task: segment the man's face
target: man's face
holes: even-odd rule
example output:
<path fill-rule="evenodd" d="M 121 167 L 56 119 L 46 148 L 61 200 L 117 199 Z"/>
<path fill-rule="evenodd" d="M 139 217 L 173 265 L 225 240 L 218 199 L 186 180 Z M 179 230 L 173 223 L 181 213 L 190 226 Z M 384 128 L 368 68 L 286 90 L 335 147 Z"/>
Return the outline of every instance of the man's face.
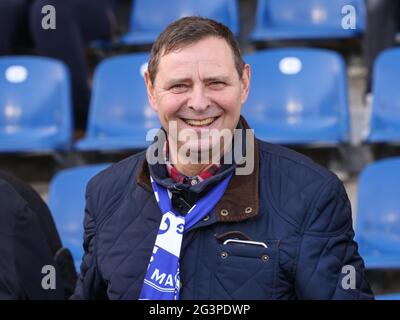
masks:
<path fill-rule="evenodd" d="M 208 37 L 188 46 L 169 53 L 160 58 L 157 73 L 153 84 L 146 72 L 145 79 L 150 103 L 152 107 L 158 114 L 162 125 L 167 132 L 169 141 L 177 138 L 173 132 L 169 132 L 169 123 L 175 120 L 178 134 L 185 129 L 189 129 L 195 132 L 197 137 L 178 142 L 176 146 L 189 143 L 193 148 L 212 149 L 212 143 L 210 139 L 200 140 L 201 131 L 229 129 L 232 133 L 236 126 L 240 116 L 241 107 L 246 100 L 248 95 L 250 76 L 249 65 L 245 66 L 242 79 L 240 78 L 236 69 L 232 50 L 224 39 L 213 37 Z"/>

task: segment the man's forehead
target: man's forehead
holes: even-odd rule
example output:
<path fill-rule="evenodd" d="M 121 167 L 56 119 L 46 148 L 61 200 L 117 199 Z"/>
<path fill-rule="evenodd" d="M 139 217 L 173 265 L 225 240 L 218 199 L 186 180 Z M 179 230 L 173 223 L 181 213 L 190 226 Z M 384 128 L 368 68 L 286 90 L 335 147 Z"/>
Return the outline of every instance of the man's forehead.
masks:
<path fill-rule="evenodd" d="M 194 50 L 196 51 L 199 47 L 205 49 L 217 46 L 221 48 L 225 51 L 230 51 L 233 53 L 231 48 L 226 39 L 214 36 L 206 36 L 206 37 L 196 40 L 192 42 L 188 43 L 177 44 L 175 48 L 171 49 L 163 48 L 161 50 L 160 58 L 161 58 L 172 53 L 178 53 Z"/>
<path fill-rule="evenodd" d="M 199 68 L 204 70 L 211 69 L 224 69 L 226 68 L 231 69 L 234 65 L 234 57 L 231 49 L 225 40 L 216 38 L 207 38 L 192 44 L 170 52 L 161 56 L 159 63 L 159 71 L 166 68 L 168 72 L 172 71 L 175 73 L 180 71 L 182 72 L 190 68 Z"/>
<path fill-rule="evenodd" d="M 181 72 L 185 72 L 186 70 L 195 68 L 199 71 L 204 71 L 212 69 L 217 69 L 224 70 L 227 64 L 217 60 L 218 59 L 208 59 L 196 58 L 198 59 L 192 58 L 194 59 L 176 59 L 166 60 L 163 66 L 166 68 L 173 68 L 172 72 L 176 73 Z M 227 66 L 230 67 L 230 65 Z"/>
<path fill-rule="evenodd" d="M 225 67 L 215 61 L 209 60 L 201 60 L 196 62 L 182 62 L 178 64 L 171 65 L 165 64 L 159 71 L 160 80 L 165 83 L 172 84 L 177 82 L 194 81 L 195 79 L 199 79 L 203 81 L 209 81 L 213 79 L 221 81 L 228 81 L 234 77 L 236 73 L 236 69 L 233 67 Z"/>

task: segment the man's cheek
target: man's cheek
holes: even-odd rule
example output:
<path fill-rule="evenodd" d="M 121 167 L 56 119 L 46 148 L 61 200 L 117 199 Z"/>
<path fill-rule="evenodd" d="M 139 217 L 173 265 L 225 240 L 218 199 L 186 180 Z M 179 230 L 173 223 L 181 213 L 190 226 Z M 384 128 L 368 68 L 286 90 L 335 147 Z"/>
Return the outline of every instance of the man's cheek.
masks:
<path fill-rule="evenodd" d="M 175 99 L 168 101 L 168 104 L 165 104 L 164 107 L 164 111 L 165 115 L 169 118 L 176 118 L 176 113 L 180 110 L 180 106 L 181 106 L 180 102 Z"/>
<path fill-rule="evenodd" d="M 227 111 L 234 111 L 240 106 L 241 102 L 241 97 L 236 94 L 238 93 L 234 92 L 227 91 L 227 92 L 222 93 L 213 101 L 217 102 L 219 106 Z"/>

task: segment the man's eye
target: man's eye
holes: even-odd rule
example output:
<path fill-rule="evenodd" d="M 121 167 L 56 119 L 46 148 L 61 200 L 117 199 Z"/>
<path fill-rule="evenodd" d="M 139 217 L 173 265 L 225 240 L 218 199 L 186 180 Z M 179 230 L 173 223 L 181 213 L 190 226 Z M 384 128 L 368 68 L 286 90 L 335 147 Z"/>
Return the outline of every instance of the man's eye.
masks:
<path fill-rule="evenodd" d="M 212 82 L 208 85 L 213 89 L 222 89 L 225 85 L 225 83 L 221 81 L 215 81 L 213 82 Z"/>
<path fill-rule="evenodd" d="M 174 85 L 170 87 L 170 91 L 174 92 L 175 93 L 179 93 L 183 92 L 187 90 L 188 86 L 184 84 L 177 84 L 175 85 Z"/>

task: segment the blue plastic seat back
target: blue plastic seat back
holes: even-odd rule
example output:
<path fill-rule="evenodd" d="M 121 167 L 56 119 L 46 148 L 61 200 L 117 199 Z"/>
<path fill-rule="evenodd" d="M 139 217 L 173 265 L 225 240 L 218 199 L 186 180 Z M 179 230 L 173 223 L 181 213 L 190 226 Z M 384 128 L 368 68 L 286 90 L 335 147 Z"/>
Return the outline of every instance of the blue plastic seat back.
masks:
<path fill-rule="evenodd" d="M 373 142 L 400 141 L 400 91 L 398 87 L 400 80 L 400 48 L 388 49 L 381 53 L 376 60 L 374 65 L 373 80 L 373 92 L 370 135 L 368 140 Z"/>
<path fill-rule="evenodd" d="M 262 0 L 258 0 L 257 13 L 255 31 L 262 30 L 273 32 L 277 30 L 278 38 L 280 31 L 285 38 L 310 38 L 341 37 L 361 32 L 364 28 L 365 6 L 363 0 Z M 346 6 L 350 6 L 354 9 L 356 29 L 344 29 L 341 22 L 347 22 L 346 16 L 349 12 Z"/>
<path fill-rule="evenodd" d="M 94 78 L 94 83 L 89 115 L 88 136 L 92 138 L 123 137 L 139 138 L 145 142 L 146 134 L 147 130 L 160 127 L 157 114 L 150 107 L 147 97 L 143 74 L 147 67 L 148 54 L 130 54 L 104 60 L 96 70 Z"/>
<path fill-rule="evenodd" d="M 348 140 L 349 122 L 346 72 L 344 61 L 336 52 L 320 49 L 292 49 L 273 49 L 261 51 L 245 56 L 245 61 L 250 64 L 252 77 L 249 97 L 241 112 L 247 119 L 259 137 L 273 142 L 293 144 L 312 143 L 336 143 Z"/>
<path fill-rule="evenodd" d="M 109 164 L 100 164 L 96 165 L 91 165 L 68 169 L 61 171 L 54 176 L 49 187 L 49 207 L 51 211 L 58 231 L 64 247 L 70 249 L 74 259 L 75 265 L 78 271 L 83 255 L 83 222 L 85 210 L 85 191 L 88 181 L 99 172 L 109 166 Z"/>
<path fill-rule="evenodd" d="M 367 166 L 360 175 L 358 197 L 358 206 L 355 229 L 356 233 L 356 238 L 359 244 L 360 253 L 366 260 L 367 268 L 370 264 L 369 259 L 377 260 L 370 262 L 385 268 L 385 259 L 390 263 L 389 267 L 400 267 L 400 198 L 399 194 L 400 176 L 400 157 L 377 161 Z"/>
<path fill-rule="evenodd" d="M 378 300 L 400 300 L 400 293 L 388 293 L 390 294 L 385 294 L 376 296 L 375 299 Z"/>
<path fill-rule="evenodd" d="M 214 19 L 226 25 L 231 28 L 232 32 L 238 33 L 238 17 L 236 0 L 217 0 L 209 1 L 187 0 L 135 0 L 132 6 L 131 19 L 129 28 L 131 32 L 153 32 L 157 35 L 170 23 L 180 18 L 193 15 L 206 17 Z"/>
<path fill-rule="evenodd" d="M 0 57 L 0 151 L 10 152 L 21 151 L 37 151 L 57 149 L 66 149 L 70 147 L 70 143 L 72 128 L 72 117 L 70 90 L 70 80 L 68 71 L 65 65 L 61 62 L 50 58 L 23 56 L 18 57 L 11 56 L 7 57 Z"/>

